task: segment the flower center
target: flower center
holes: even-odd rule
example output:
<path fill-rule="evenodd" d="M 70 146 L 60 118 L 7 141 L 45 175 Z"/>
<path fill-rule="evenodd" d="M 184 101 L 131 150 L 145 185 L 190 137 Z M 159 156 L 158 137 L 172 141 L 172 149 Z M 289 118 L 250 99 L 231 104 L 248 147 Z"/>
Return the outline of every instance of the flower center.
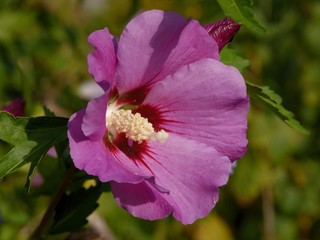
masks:
<path fill-rule="evenodd" d="M 111 133 L 111 134 L 115 135 L 115 133 L 125 133 L 126 137 L 131 139 L 136 142 L 141 143 L 145 140 L 151 139 L 155 141 L 157 140 L 162 143 L 166 141 L 168 137 L 168 133 L 163 130 L 156 132 L 153 127 L 152 123 L 149 122 L 147 118 L 142 117 L 140 113 L 133 114 L 131 110 L 119 109 L 121 110 L 116 110 L 107 115 L 106 119 L 106 123 L 107 127 Z"/>

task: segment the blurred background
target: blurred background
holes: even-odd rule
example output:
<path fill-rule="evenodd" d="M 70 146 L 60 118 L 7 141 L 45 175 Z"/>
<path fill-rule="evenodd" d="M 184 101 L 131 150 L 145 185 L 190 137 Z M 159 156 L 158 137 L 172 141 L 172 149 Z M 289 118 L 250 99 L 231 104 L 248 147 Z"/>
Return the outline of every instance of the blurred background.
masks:
<path fill-rule="evenodd" d="M 304 135 L 290 128 L 260 104 L 252 100 L 252 107 L 249 116 L 248 151 L 244 158 L 239 161 L 228 184 L 221 189 L 220 201 L 210 215 L 192 225 L 185 226 L 171 218 L 152 222 L 136 219 L 116 205 L 110 193 L 103 194 L 99 201 L 100 206 L 95 214 L 107 227 L 112 239 L 126 239 L 135 240 L 160 239 L 241 240 L 260 239 L 270 240 L 277 239 L 320 239 L 320 56 L 320 2 L 315 0 L 254 0 L 254 14 L 269 31 L 264 34 L 253 32 L 243 26 L 229 47 L 237 51 L 240 56 L 249 60 L 251 65 L 243 72 L 246 79 L 260 85 L 268 85 L 283 98 L 283 105 L 295 114 L 296 118 L 310 131 L 310 135 Z M 203 24 L 219 20 L 225 17 L 222 11 L 214 0 L 61 0 L 0 0 L 0 108 L 16 97 L 22 96 L 25 100 L 25 116 L 43 115 L 42 105 L 45 105 L 59 116 L 68 116 L 86 105 L 87 99 L 80 86 L 91 78 L 87 70 L 87 54 L 92 50 L 87 41 L 88 35 L 95 30 L 107 27 L 113 35 L 119 36 L 123 28 L 132 17 L 140 11 L 151 9 L 173 10 L 185 16 L 197 19 Z M 26 172 L 23 168 L 0 183 L 0 240 L 26 239 L 26 235 L 38 222 L 49 201 L 49 196 L 35 197 L 26 195 L 24 187 Z M 0 155 L 8 151 L 8 145 L 1 142 Z M 64 235 L 51 237 L 50 239 L 65 239 Z"/>

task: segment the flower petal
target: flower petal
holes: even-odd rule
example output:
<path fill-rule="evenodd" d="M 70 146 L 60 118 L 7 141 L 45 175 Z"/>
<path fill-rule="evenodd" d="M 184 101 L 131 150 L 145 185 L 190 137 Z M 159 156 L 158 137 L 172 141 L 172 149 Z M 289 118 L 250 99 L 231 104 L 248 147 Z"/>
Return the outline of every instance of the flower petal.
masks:
<path fill-rule="evenodd" d="M 166 199 L 173 209 L 173 216 L 185 224 L 189 224 L 200 218 L 208 214 L 215 205 L 218 200 L 218 187 L 223 185 L 227 182 L 231 169 L 231 163 L 227 157 L 221 154 L 211 147 L 195 141 L 186 139 L 171 132 L 166 142 L 162 144 L 151 141 L 148 143 L 151 150 L 149 155 L 145 155 L 144 160 L 154 174 L 155 184 L 163 187 L 159 191 L 166 189 L 170 193 L 162 192 L 161 196 Z"/>
<path fill-rule="evenodd" d="M 101 87 L 105 90 L 110 86 L 106 83 L 113 83 L 114 77 L 116 70 L 116 59 L 117 43 L 115 39 L 109 32 L 107 28 L 98 30 L 89 35 L 88 41 L 95 49 L 92 53 L 88 55 L 89 73 L 93 75 L 94 78 Z"/>
<path fill-rule="evenodd" d="M 107 106 L 108 96 L 108 92 L 106 92 L 106 93 L 99 97 L 90 101 L 87 106 L 85 110 L 85 115 L 84 115 L 82 123 L 81 128 L 85 136 L 86 136 L 92 140 L 96 140 L 100 139 L 104 136 L 106 129 L 106 122 L 105 118 Z"/>
<path fill-rule="evenodd" d="M 218 59 L 218 46 L 216 42 L 212 40 L 207 32 L 197 21 L 193 20 L 188 21 L 180 15 L 173 12 L 165 12 L 158 10 L 151 10 L 143 13 L 131 20 L 122 34 L 119 41 L 119 47 L 117 53 L 118 64 L 116 85 L 120 93 L 126 92 L 140 87 L 148 83 L 155 82 L 162 79 L 166 76 L 173 73 L 182 66 L 193 62 L 203 58 L 213 58 Z"/>
<path fill-rule="evenodd" d="M 191 140 L 185 139 L 177 134 L 171 133 L 165 143 L 161 143 L 149 141 L 138 144 L 130 149 L 127 147 L 120 146 L 126 142 L 120 144 L 119 141 L 115 141 L 121 151 L 117 151 L 115 155 L 118 162 L 128 167 L 132 172 L 145 178 L 148 183 L 147 185 L 140 183 L 134 186 L 113 184 L 113 190 L 117 203 L 135 216 L 147 219 L 156 219 L 162 216 L 166 216 L 169 210 L 165 202 L 166 200 L 172 208 L 174 217 L 184 223 L 188 224 L 208 214 L 218 200 L 218 187 L 225 184 L 231 171 L 231 163 L 228 158 L 207 145 Z M 143 206 L 154 207 L 154 211 L 144 210 Z M 146 191 L 145 195 L 139 196 L 143 191 Z M 139 153 L 132 153 L 135 151 L 139 151 Z"/>
<path fill-rule="evenodd" d="M 111 142 L 107 142 L 106 145 L 109 149 L 110 152 L 112 152 L 114 157 L 119 164 L 125 167 L 135 174 L 141 176 L 145 178 L 149 178 L 153 176 L 153 173 L 144 160 L 144 156 L 150 154 L 150 149 L 146 140 L 141 143 L 131 140 L 131 141 L 126 138 L 125 134 L 118 134 L 111 144 Z"/>
<path fill-rule="evenodd" d="M 179 71 L 154 85 L 140 108 L 143 109 L 150 105 L 148 115 L 156 115 L 160 122 L 152 122 L 155 126 L 159 126 L 170 132 L 173 132 L 206 144 L 213 147 L 218 151 L 229 157 L 231 161 L 241 158 L 246 150 L 247 138 L 246 140 L 247 120 L 247 115 L 249 108 L 249 101 L 246 92 L 246 88 L 244 80 L 239 72 L 236 68 L 225 65 L 218 61 L 210 59 L 204 59 L 183 67 Z M 157 110 L 153 113 L 149 113 L 153 109 Z M 139 112 L 139 108 L 135 111 Z M 143 112 L 140 113 L 144 116 Z"/>
<path fill-rule="evenodd" d="M 129 212 L 134 216 L 148 220 L 154 220 L 164 218 L 168 216 L 172 212 L 172 208 L 166 200 L 162 197 L 162 193 L 153 187 L 148 181 L 144 181 L 140 183 L 136 184 L 118 183 L 114 181 L 110 183 L 112 191 L 116 201 L 121 207 L 125 209 Z"/>
<path fill-rule="evenodd" d="M 143 178 L 138 176 L 127 170 L 122 166 L 117 163 L 112 154 L 105 146 L 102 140 L 93 141 L 86 137 L 81 130 L 81 127 L 85 113 L 85 110 L 81 110 L 73 115 L 71 117 L 68 124 L 68 135 L 70 147 L 70 153 L 74 163 L 77 168 L 86 171 L 89 175 L 99 176 L 100 181 L 105 182 L 113 180 L 118 182 L 135 183 L 141 182 Z"/>

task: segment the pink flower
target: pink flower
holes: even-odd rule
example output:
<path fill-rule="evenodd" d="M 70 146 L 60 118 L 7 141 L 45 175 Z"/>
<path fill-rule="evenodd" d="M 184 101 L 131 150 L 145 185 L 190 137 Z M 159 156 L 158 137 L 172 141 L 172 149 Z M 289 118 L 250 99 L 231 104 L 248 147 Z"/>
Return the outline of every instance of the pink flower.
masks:
<path fill-rule="evenodd" d="M 15 116 L 23 116 L 24 114 L 24 107 L 25 103 L 22 97 L 18 97 L 14 99 L 10 102 L 10 103 L 2 107 L 1 111 L 6 111 L 10 113 Z"/>
<path fill-rule="evenodd" d="M 208 214 L 218 201 L 218 187 L 225 184 L 231 171 L 231 163 L 242 157 L 246 150 L 247 115 L 249 103 L 243 78 L 236 68 L 224 65 L 218 60 L 219 46 L 196 20 L 187 20 L 176 13 L 155 10 L 145 12 L 133 19 L 125 28 L 118 43 L 106 29 L 96 31 L 89 36 L 89 43 L 96 48 L 88 57 L 89 71 L 106 93 L 89 102 L 87 108 L 76 113 L 70 118 L 68 126 L 71 154 L 76 167 L 98 177 L 103 182 L 110 182 L 112 191 L 117 203 L 135 216 L 151 220 L 163 218 L 171 214 L 182 223 L 188 224 Z"/>
<path fill-rule="evenodd" d="M 38 172 L 35 172 L 33 176 L 31 181 L 31 185 L 34 187 L 39 187 L 43 185 L 44 183 L 44 179 L 42 175 Z"/>

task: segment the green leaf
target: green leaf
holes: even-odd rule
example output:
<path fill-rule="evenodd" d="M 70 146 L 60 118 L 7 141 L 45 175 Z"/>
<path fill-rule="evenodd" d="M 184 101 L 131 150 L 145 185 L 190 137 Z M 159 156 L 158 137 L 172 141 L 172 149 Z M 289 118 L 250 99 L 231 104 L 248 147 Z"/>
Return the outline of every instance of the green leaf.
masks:
<path fill-rule="evenodd" d="M 294 114 L 286 109 L 281 105 L 282 101 L 281 97 L 268 87 L 266 86 L 260 86 L 247 81 L 246 80 L 247 90 L 249 95 L 253 98 L 258 100 L 273 112 L 288 125 L 293 128 L 305 134 L 309 134 L 309 131 L 302 126 L 294 117 Z"/>
<path fill-rule="evenodd" d="M 53 113 L 49 108 L 48 108 L 45 106 L 43 106 L 43 109 L 45 116 L 51 117 L 55 117 L 54 111 Z"/>
<path fill-rule="evenodd" d="M 235 50 L 225 47 L 220 53 L 220 58 L 221 60 L 224 64 L 233 66 L 237 68 L 238 68 L 238 70 L 242 72 L 245 69 L 250 65 L 250 61 L 239 56 Z"/>
<path fill-rule="evenodd" d="M 266 32 L 266 30 L 254 17 L 252 11 L 252 1 L 250 0 L 217 0 L 219 5 L 223 10 L 226 15 L 230 17 L 237 22 L 245 25 L 249 28 L 255 31 L 260 32 Z"/>
<path fill-rule="evenodd" d="M 78 192 L 73 192 L 69 195 L 64 195 L 57 206 L 53 224 L 50 230 L 49 229 L 50 234 L 56 234 L 60 233 L 73 231 L 78 229 L 85 225 L 87 222 L 86 218 L 97 208 L 99 204 L 98 205 L 97 201 L 102 193 L 99 185 L 88 189 L 81 188 Z"/>
<path fill-rule="evenodd" d="M 49 196 L 53 196 L 57 191 L 61 183 L 61 178 L 62 180 L 65 176 L 67 171 L 67 167 L 58 160 L 60 159 L 53 158 L 47 155 L 40 161 L 40 162 L 37 167 L 37 172 L 41 175 L 44 184 L 42 184 L 38 186 L 33 186 L 31 190 L 31 195 L 34 196 L 45 195 Z"/>
<path fill-rule="evenodd" d="M 68 119 L 65 118 L 55 117 L 17 118 L 6 112 L 0 112 L 0 139 L 15 146 L 5 155 L 0 158 L 0 179 L 11 173 L 27 163 L 32 162 L 28 177 L 29 178 L 34 169 L 42 158 L 53 145 L 67 138 L 67 123 Z"/>
<path fill-rule="evenodd" d="M 45 155 L 42 155 L 39 159 L 38 161 L 32 161 L 29 169 L 25 185 L 25 188 L 28 194 L 30 191 L 31 181 L 33 173 L 34 173 L 35 169 L 38 165 L 40 161 L 43 157 Z"/>

